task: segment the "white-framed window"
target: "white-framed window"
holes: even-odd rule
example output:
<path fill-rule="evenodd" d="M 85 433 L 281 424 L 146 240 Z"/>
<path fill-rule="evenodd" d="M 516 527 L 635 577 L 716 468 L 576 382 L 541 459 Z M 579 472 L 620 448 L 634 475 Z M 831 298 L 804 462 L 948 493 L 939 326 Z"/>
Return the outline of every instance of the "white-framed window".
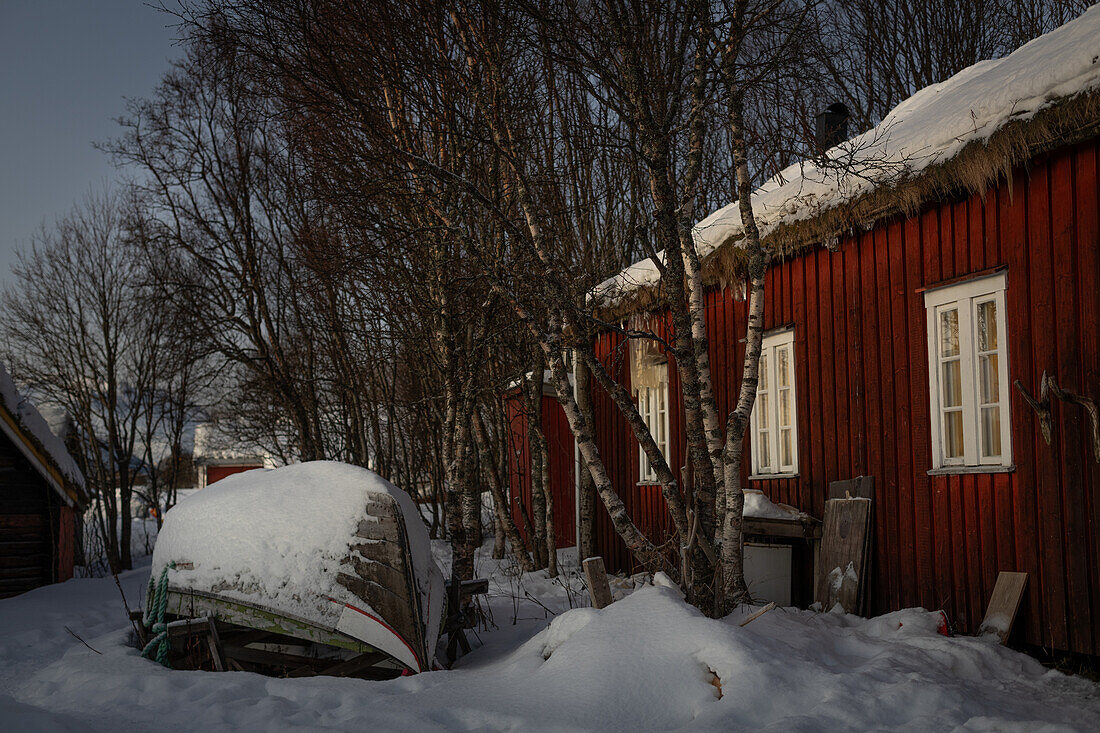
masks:
<path fill-rule="evenodd" d="M 750 419 L 752 465 L 753 475 L 778 474 L 795 474 L 798 470 L 797 417 L 793 328 L 764 336 L 760 361 L 757 393 Z"/>
<path fill-rule="evenodd" d="M 1008 381 L 1008 355 L 1005 316 L 1006 275 L 1001 273 L 925 292 L 928 336 L 932 452 L 933 468 L 1000 466 L 1012 466 Z"/>
<path fill-rule="evenodd" d="M 659 377 L 655 386 L 644 386 L 637 389 L 639 411 L 662 455 L 667 458 L 669 454 L 669 425 L 667 363 L 650 368 L 660 373 L 663 369 L 663 377 Z M 644 451 L 639 446 L 639 475 L 641 483 L 654 483 L 658 481 L 655 469 Z"/>

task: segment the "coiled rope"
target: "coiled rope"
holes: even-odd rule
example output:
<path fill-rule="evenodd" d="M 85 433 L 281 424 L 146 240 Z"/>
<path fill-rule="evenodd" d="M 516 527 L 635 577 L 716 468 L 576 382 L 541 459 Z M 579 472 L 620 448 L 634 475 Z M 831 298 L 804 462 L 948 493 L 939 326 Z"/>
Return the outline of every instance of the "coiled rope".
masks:
<path fill-rule="evenodd" d="M 163 569 L 157 582 L 150 576 L 146 607 L 143 614 L 143 625 L 151 630 L 154 636 L 142 649 L 141 656 L 152 660 L 155 649 L 155 661 L 168 668 L 170 647 L 167 625 L 165 620 L 168 597 L 168 570 L 175 568 L 175 562 L 170 562 Z"/>

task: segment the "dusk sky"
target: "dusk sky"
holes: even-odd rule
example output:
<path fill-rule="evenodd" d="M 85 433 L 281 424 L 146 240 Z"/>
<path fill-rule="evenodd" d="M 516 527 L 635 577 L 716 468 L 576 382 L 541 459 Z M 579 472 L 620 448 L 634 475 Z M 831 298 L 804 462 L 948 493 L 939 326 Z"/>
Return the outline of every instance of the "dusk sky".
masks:
<path fill-rule="evenodd" d="M 119 133 L 115 119 L 124 112 L 124 98 L 148 95 L 181 49 L 173 43 L 177 34 L 172 17 L 139 0 L 0 0 L 0 284 L 9 280 L 15 249 L 26 244 L 43 222 L 51 222 L 92 189 L 101 190 L 118 176 L 107 157 L 93 148 L 93 142 L 106 140 Z"/>

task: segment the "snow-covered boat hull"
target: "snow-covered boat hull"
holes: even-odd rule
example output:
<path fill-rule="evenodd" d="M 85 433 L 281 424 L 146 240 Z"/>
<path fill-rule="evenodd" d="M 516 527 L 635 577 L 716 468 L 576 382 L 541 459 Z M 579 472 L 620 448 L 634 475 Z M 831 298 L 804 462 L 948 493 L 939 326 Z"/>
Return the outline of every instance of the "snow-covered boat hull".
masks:
<path fill-rule="evenodd" d="M 286 646 L 302 642 L 294 651 L 310 655 L 339 652 L 335 658 L 376 653 L 384 668 L 417 672 L 432 669 L 444 603 L 444 582 L 431 557 L 426 530 L 410 497 L 368 470 L 330 462 L 316 462 L 233 476 L 198 493 L 168 512 L 153 559 L 154 582 L 145 619 L 150 628 L 156 624 L 156 582 L 166 596 L 164 620 L 210 617 L 230 636 L 242 629 L 271 634 L 266 640 L 250 641 L 241 658 L 256 659 L 275 642 L 284 662 Z M 230 660 L 238 647 L 227 642 L 225 654 Z"/>

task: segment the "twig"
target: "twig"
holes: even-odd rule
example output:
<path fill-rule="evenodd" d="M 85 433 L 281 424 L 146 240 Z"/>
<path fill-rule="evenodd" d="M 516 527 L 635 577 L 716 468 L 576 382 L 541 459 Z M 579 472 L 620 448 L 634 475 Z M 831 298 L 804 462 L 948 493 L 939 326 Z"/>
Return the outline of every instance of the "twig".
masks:
<path fill-rule="evenodd" d="M 751 615 L 740 623 L 739 626 L 743 627 L 762 615 L 777 607 L 775 602 L 770 602 L 762 608 Z"/>
<path fill-rule="evenodd" d="M 99 651 L 90 646 L 85 640 L 78 635 L 71 629 L 67 626 L 62 626 L 66 631 L 79 641 L 86 647 L 97 654 L 102 655 L 102 652 Z"/>
<path fill-rule="evenodd" d="M 138 629 L 137 624 L 132 615 L 117 573 L 112 569 L 111 573 L 121 597 L 127 617 L 130 621 L 133 630 L 136 636 L 140 640 L 143 636 L 140 629 Z"/>

